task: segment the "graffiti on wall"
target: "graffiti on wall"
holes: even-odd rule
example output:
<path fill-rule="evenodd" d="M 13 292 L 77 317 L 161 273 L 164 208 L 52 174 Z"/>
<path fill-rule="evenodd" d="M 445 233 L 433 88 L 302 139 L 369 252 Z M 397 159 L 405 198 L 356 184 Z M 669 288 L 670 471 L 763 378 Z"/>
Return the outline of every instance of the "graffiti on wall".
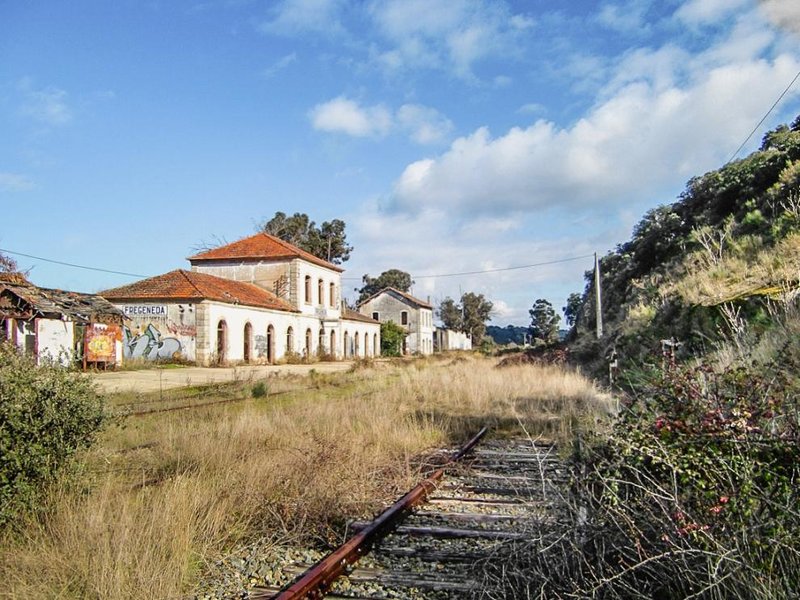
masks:
<path fill-rule="evenodd" d="M 95 324 L 91 324 L 86 327 L 84 334 L 84 352 L 85 357 L 88 362 L 99 362 L 114 363 L 116 358 L 115 343 L 120 337 L 119 328 L 115 325 Z"/>
<path fill-rule="evenodd" d="M 147 360 L 162 360 L 174 358 L 176 354 L 180 354 L 182 349 L 180 341 L 174 337 L 163 337 L 162 333 L 151 323 L 142 332 L 135 336 L 126 325 L 123 329 L 123 354 L 125 358 L 139 358 Z"/>

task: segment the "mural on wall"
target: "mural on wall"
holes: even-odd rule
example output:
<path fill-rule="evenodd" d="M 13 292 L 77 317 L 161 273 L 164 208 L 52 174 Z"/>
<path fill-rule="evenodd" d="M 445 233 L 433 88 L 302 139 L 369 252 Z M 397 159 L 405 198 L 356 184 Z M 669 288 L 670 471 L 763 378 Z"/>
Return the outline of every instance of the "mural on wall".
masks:
<path fill-rule="evenodd" d="M 268 356 L 268 337 L 265 335 L 254 335 L 254 345 L 256 352 L 258 358 L 264 358 Z"/>
<path fill-rule="evenodd" d="M 143 331 L 134 336 L 128 326 L 124 326 L 123 333 L 123 354 L 125 358 L 141 358 L 147 360 L 162 360 L 175 358 L 176 354 L 180 355 L 182 348 L 180 341 L 174 337 L 163 337 L 162 333 L 151 323 L 145 327 Z"/>

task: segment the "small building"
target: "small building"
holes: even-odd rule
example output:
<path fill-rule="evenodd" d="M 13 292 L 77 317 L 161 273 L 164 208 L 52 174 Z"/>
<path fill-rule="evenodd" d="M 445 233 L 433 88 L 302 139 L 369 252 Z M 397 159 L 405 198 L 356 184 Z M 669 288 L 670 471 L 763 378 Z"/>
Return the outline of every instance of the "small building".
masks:
<path fill-rule="evenodd" d="M 8 340 L 22 351 L 35 356 L 38 362 L 46 358 L 57 361 L 65 366 L 79 362 L 106 367 L 119 363 L 122 357 L 122 343 L 123 313 L 105 299 L 97 295 L 37 287 L 19 273 L 0 273 L 0 340 Z"/>
<path fill-rule="evenodd" d="M 402 353 L 406 354 L 417 353 L 426 355 L 433 353 L 433 308 L 431 304 L 392 287 L 387 287 L 359 304 L 358 310 L 361 314 L 383 323 L 391 321 L 404 328 L 408 333 L 404 341 Z"/>
<path fill-rule="evenodd" d="M 269 234 L 260 233 L 188 258 L 193 270 L 179 270 L 102 292 L 132 320 L 124 333 L 125 357 L 152 360 L 182 359 L 200 364 L 257 363 L 268 364 L 294 356 L 333 359 L 375 355 L 374 348 L 380 348 L 380 325 L 377 321 L 348 319 L 341 306 L 341 277 L 342 269 Z"/>
<path fill-rule="evenodd" d="M 472 350 L 472 340 L 470 334 L 440 327 L 436 327 L 434 334 L 434 350 L 438 352 L 456 350 Z"/>

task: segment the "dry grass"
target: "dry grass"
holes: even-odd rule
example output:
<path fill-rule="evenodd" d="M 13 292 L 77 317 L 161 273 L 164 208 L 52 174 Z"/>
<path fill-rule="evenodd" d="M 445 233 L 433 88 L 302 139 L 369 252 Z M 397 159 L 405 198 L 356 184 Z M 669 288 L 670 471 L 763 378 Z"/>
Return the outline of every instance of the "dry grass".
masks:
<path fill-rule="evenodd" d="M 345 518 L 369 514 L 413 483 L 424 466 L 420 458 L 435 447 L 457 443 L 486 421 L 505 431 L 522 427 L 532 435 L 567 436 L 579 422 L 589 427 L 612 410 L 611 401 L 578 374 L 553 367 L 522 366 L 498 370 L 488 358 L 440 362 L 426 360 L 357 369 L 354 373 L 312 378 L 297 397 L 255 400 L 209 408 L 130 419 L 106 433 L 103 443 L 88 456 L 86 473 L 69 487 L 53 492 L 47 513 L 22 524 L 18 532 L 1 538 L 0 566 L 5 598 L 176 598 L 190 590 L 207 560 L 214 559 L 238 543 L 261 536 L 274 544 L 338 539 Z"/>

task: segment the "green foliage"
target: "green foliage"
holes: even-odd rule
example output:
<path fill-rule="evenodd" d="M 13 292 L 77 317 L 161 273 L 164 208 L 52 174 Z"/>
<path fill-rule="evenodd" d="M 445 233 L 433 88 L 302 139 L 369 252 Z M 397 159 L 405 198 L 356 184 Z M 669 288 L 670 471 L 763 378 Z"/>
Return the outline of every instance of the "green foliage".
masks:
<path fill-rule="evenodd" d="M 542 340 L 546 344 L 554 343 L 558 338 L 558 325 L 560 321 L 560 316 L 556 314 L 554 309 L 551 303 L 544 299 L 537 299 L 529 311 L 531 319 L 531 332 L 534 339 Z"/>
<path fill-rule="evenodd" d="M 486 331 L 486 322 L 491 319 L 492 302 L 488 300 L 481 294 L 476 294 L 472 292 L 465 292 L 461 298 L 460 303 L 456 303 L 453 299 L 446 297 L 440 304 L 437 315 L 441 320 L 445 328 L 470 334 L 475 346 L 482 340 Z"/>
<path fill-rule="evenodd" d="M 800 230 L 800 130 L 799 117 L 791 127 L 782 126 L 765 135 L 761 150 L 689 181 L 685 190 L 676 202 L 649 210 L 634 229 L 630 240 L 618 246 L 600 260 L 603 297 L 604 334 L 599 352 L 588 352 L 595 326 L 593 273 L 587 271 L 582 307 L 565 315 L 568 321 L 574 317 L 575 323 L 573 344 L 574 356 L 591 356 L 598 374 L 608 369 L 603 360 L 615 347 L 623 365 L 641 357 L 642 353 L 655 351 L 660 340 L 675 337 L 684 343 L 684 350 L 701 353 L 716 349 L 724 340 L 719 320 L 706 314 L 707 308 L 691 305 L 679 294 L 680 282 L 691 274 L 705 275 L 706 290 L 723 289 L 717 267 L 724 259 L 733 258 L 740 262 L 727 261 L 745 271 L 756 257 L 779 247 L 781 241 Z M 761 331 L 768 331 L 769 325 L 762 317 L 758 323 L 748 321 L 750 317 L 763 316 L 764 301 L 761 307 L 743 306 L 742 317 Z M 649 319 L 629 320 L 638 307 L 651 307 L 653 312 Z M 730 274 L 729 281 L 750 281 L 748 272 Z M 761 287 L 779 287 L 788 282 L 765 280 Z M 776 263 L 794 259 L 776 255 Z M 737 289 L 736 294 L 747 294 L 747 289 Z"/>
<path fill-rule="evenodd" d="M 256 383 L 252 386 L 251 393 L 253 398 L 263 398 L 267 396 L 269 392 L 268 386 L 265 382 L 261 381 Z"/>
<path fill-rule="evenodd" d="M 569 327 L 573 327 L 583 306 L 583 298 L 581 294 L 573 291 L 568 297 L 565 305 L 562 309 L 566 322 Z"/>
<path fill-rule="evenodd" d="M 3 458 L 0 464 L 0 524 L 7 522 L 22 510 L 35 507 L 45 486 L 55 481 L 79 450 L 89 447 L 104 424 L 106 417 L 103 403 L 88 379 L 54 364 L 36 365 L 32 358 L 21 355 L 11 344 L 1 344 L 0 349 L 0 454 Z"/>
<path fill-rule="evenodd" d="M 403 342 L 408 332 L 401 326 L 391 321 L 381 323 L 381 356 L 399 356 L 402 354 Z"/>
<path fill-rule="evenodd" d="M 354 247 L 347 244 L 344 221 L 337 219 L 324 223 L 319 228 L 305 213 L 296 213 L 290 217 L 279 211 L 270 219 L 259 225 L 258 229 L 287 241 L 319 258 L 335 264 L 340 264 L 348 260 Z"/>
<path fill-rule="evenodd" d="M 374 278 L 366 274 L 362 277 L 363 287 L 357 290 L 360 294 L 357 303 L 361 303 L 382 290 L 388 287 L 392 287 L 402 292 L 408 292 L 414 283 L 409 273 L 396 269 L 391 269 L 381 273 L 378 277 Z"/>

